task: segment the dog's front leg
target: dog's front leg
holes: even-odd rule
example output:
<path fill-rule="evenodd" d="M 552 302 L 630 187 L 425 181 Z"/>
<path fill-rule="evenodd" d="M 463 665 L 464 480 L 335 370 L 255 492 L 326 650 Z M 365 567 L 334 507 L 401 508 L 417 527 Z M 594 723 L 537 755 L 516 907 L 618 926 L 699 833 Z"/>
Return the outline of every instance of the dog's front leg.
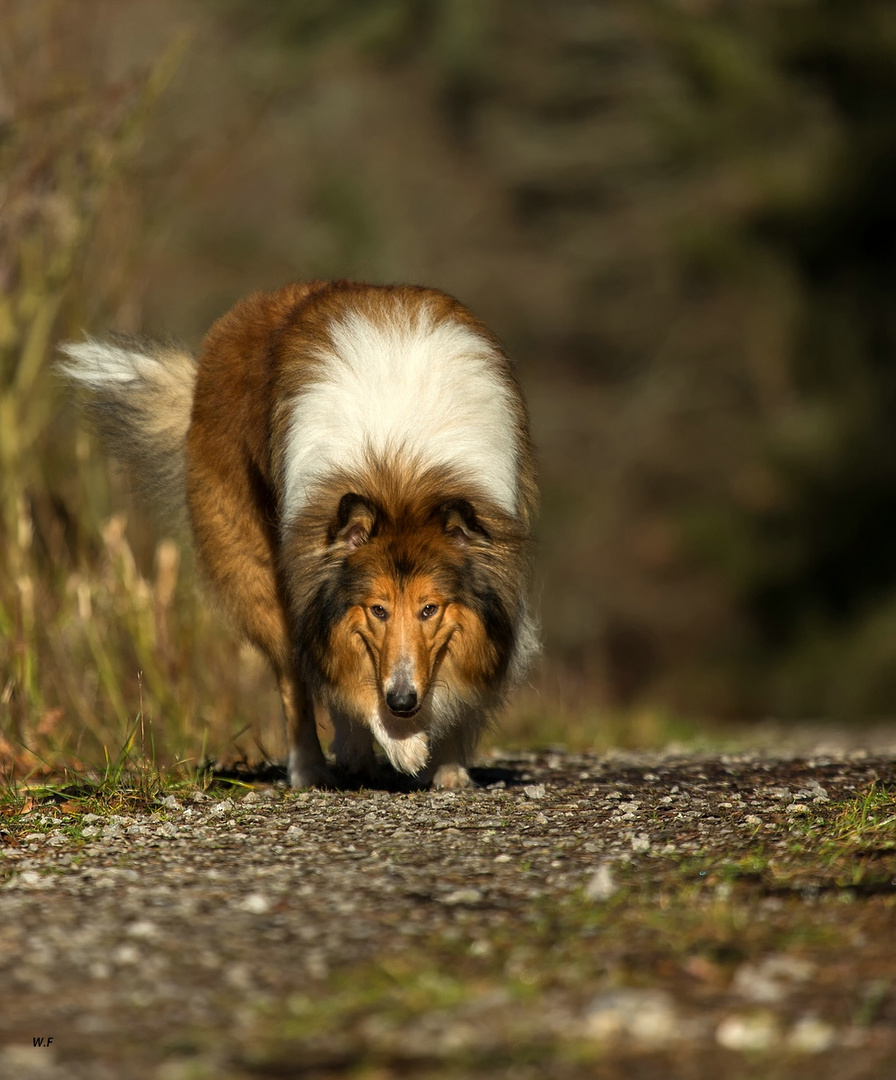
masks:
<path fill-rule="evenodd" d="M 289 752 L 288 763 L 289 785 L 293 788 L 322 787 L 335 787 L 334 779 L 324 757 L 317 732 L 313 700 L 310 694 L 298 681 L 294 675 L 281 675 L 278 680 L 283 707 Z"/>
<path fill-rule="evenodd" d="M 334 739 L 331 748 L 337 767 L 343 770 L 351 777 L 374 783 L 380 778 L 381 771 L 374 749 L 373 734 L 367 726 L 337 709 L 331 708 L 330 716 L 334 732 Z"/>
<path fill-rule="evenodd" d="M 476 786 L 469 773 L 467 766 L 475 746 L 478 734 L 477 729 L 471 725 L 459 725 L 435 739 L 430 761 L 420 778 L 433 789 L 462 789 Z"/>

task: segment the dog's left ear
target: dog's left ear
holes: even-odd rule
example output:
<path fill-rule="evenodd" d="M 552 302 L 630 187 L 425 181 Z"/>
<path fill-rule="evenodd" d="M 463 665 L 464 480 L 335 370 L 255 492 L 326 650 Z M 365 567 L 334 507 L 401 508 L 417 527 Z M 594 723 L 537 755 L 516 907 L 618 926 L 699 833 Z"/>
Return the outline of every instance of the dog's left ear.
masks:
<path fill-rule="evenodd" d="M 459 546 L 487 543 L 490 539 L 488 532 L 479 520 L 471 503 L 463 499 L 455 499 L 444 504 L 439 508 L 445 533 Z"/>

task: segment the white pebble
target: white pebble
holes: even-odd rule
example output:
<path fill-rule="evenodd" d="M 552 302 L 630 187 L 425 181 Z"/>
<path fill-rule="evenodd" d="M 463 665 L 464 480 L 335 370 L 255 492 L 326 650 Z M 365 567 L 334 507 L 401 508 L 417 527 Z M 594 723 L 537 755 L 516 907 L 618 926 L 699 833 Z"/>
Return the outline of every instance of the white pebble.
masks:
<path fill-rule="evenodd" d="M 135 938 L 144 939 L 155 936 L 157 929 L 154 923 L 148 920 L 139 920 L 130 924 L 127 929 L 128 935 Z"/>
<path fill-rule="evenodd" d="M 585 1019 L 586 1034 L 599 1041 L 614 1040 L 627 1037 L 652 1046 L 666 1045 L 678 1037 L 680 1024 L 672 1000 L 667 993 L 657 990 L 621 989 L 601 995 L 592 1002 Z"/>
<path fill-rule="evenodd" d="M 250 893 L 239 903 L 239 909 L 248 913 L 258 915 L 266 914 L 270 910 L 271 904 L 269 899 L 265 894 L 259 893 Z"/>
<path fill-rule="evenodd" d="M 816 1017 L 806 1016 L 796 1021 L 787 1038 L 787 1047 L 799 1053 L 808 1054 L 823 1053 L 830 1049 L 836 1041 L 836 1033 L 833 1027 Z"/>
<path fill-rule="evenodd" d="M 585 894 L 588 899 L 599 902 L 607 901 L 618 892 L 619 887 L 612 872 L 610 861 L 603 861 L 597 868 L 585 888 Z"/>
<path fill-rule="evenodd" d="M 779 1036 L 778 1028 L 773 1017 L 766 1013 L 754 1013 L 754 1014 L 730 1016 L 721 1021 L 716 1030 L 716 1041 L 725 1048 L 733 1051 L 752 1052 L 767 1050 L 777 1043 Z"/>
<path fill-rule="evenodd" d="M 129 966 L 138 964 L 140 960 L 140 954 L 138 949 L 133 945 L 123 944 L 116 949 L 113 955 L 116 963 Z"/>
<path fill-rule="evenodd" d="M 469 904 L 478 904 L 483 898 L 483 893 L 479 890 L 475 888 L 462 888 L 452 892 L 441 898 L 443 904 L 450 906 Z"/>

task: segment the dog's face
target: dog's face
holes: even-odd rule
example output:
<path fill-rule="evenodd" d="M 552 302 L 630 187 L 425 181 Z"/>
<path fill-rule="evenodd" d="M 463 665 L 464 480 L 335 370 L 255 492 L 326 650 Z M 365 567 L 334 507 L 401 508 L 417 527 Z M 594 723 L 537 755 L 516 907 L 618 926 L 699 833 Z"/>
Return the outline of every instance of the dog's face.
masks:
<path fill-rule="evenodd" d="M 470 624 L 482 630 L 478 619 L 461 603 L 451 599 L 436 575 L 420 572 L 403 579 L 379 572 L 369 577 L 369 585 L 360 602 L 351 607 L 337 627 L 333 642 L 344 663 L 340 691 L 354 687 L 353 710 L 369 727 L 394 766 L 405 773 L 419 774 L 430 758 L 431 721 L 439 712 L 436 702 L 439 695 L 452 697 L 457 688 L 454 649 L 462 655 L 475 634 L 465 633 Z M 375 559 L 375 544 L 368 554 Z"/>
<path fill-rule="evenodd" d="M 503 603 L 481 567 L 488 564 L 492 540 L 479 524 L 471 505 L 463 500 L 437 502 L 417 514 L 384 511 L 365 498 L 351 494 L 343 497 L 326 537 L 327 574 L 307 610 L 303 631 L 327 684 L 328 704 L 371 730 L 397 769 L 418 774 L 428 761 L 430 736 L 442 737 L 445 717 L 475 707 L 501 669 L 512 645 L 512 627 Z"/>
<path fill-rule="evenodd" d="M 376 574 L 367 594 L 354 611 L 355 631 L 363 642 L 376 677 L 379 695 L 389 712 L 397 718 L 410 719 L 419 711 L 429 692 L 442 655 L 452 635 L 459 630 L 458 605 L 447 596 L 433 575 L 417 574 L 402 582 L 389 575 Z"/>
<path fill-rule="evenodd" d="M 425 717 L 412 721 L 423 709 L 449 651 L 460 654 L 474 642 L 479 649 L 484 628 L 465 602 L 463 576 L 471 526 L 463 522 L 454 506 L 437 508 L 427 519 L 413 523 L 389 523 L 371 503 L 357 496 L 343 498 L 331 540 L 344 559 L 343 615 L 332 629 L 331 660 L 339 669 L 332 681 L 365 707 L 357 711 L 369 716 L 373 710 L 385 710 L 384 721 L 394 717 L 396 727 L 418 730 L 425 725 Z"/>

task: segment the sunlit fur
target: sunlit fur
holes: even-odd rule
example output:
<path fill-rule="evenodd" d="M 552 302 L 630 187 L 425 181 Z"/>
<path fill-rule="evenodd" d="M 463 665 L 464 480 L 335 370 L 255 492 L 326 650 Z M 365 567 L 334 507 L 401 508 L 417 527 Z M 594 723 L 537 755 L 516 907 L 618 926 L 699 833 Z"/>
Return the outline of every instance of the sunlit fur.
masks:
<path fill-rule="evenodd" d="M 281 692 L 288 734 L 290 783 L 296 787 L 335 783 L 317 740 L 314 706 L 327 708 L 335 734 L 333 753 L 342 770 L 367 776 L 377 773 L 376 742 L 395 768 L 440 788 L 469 785 L 467 765 L 483 727 L 500 707 L 509 687 L 521 679 L 538 642 L 527 604 L 537 488 L 526 411 L 512 368 L 495 337 L 452 297 L 428 288 L 311 282 L 249 297 L 211 327 L 195 365 L 183 349 L 129 340 L 68 346 L 65 373 L 89 391 L 97 426 L 144 482 L 187 513 L 200 566 L 237 628 L 269 658 Z"/>
<path fill-rule="evenodd" d="M 472 493 L 445 471 L 414 472 L 384 464 L 352 478 L 353 493 L 340 496 L 337 519 L 330 524 L 326 549 L 315 551 L 312 539 L 322 529 L 313 506 L 293 524 L 286 543 L 288 574 L 306 679 L 317 681 L 319 697 L 328 705 L 336 730 L 335 750 L 345 767 L 365 768 L 362 728 L 371 731 L 397 770 L 423 776 L 440 786 L 464 786 L 470 781 L 465 767 L 483 727 L 501 705 L 508 686 L 518 679 L 531 658 L 536 636 L 526 609 L 524 565 L 529 540 L 517 521 L 480 494 L 474 503 L 459 492 Z M 414 692 L 417 704 L 411 715 L 398 715 L 389 706 L 390 692 Z M 349 481 L 337 478 L 330 500 L 322 490 L 315 505 L 330 506 Z"/>
<path fill-rule="evenodd" d="M 352 309 L 330 322 L 330 343 L 318 349 L 319 366 L 314 379 L 293 402 L 284 459 L 283 519 L 290 520 L 306 506 L 318 481 L 326 479 L 335 468 L 356 472 L 362 470 L 369 455 L 386 462 L 399 450 L 405 459 L 463 471 L 511 515 L 518 511 L 519 446 L 507 437 L 514 424 L 514 387 L 502 375 L 497 346 L 475 329 L 455 319 L 438 319 L 430 304 L 416 300 L 368 312 Z"/>

